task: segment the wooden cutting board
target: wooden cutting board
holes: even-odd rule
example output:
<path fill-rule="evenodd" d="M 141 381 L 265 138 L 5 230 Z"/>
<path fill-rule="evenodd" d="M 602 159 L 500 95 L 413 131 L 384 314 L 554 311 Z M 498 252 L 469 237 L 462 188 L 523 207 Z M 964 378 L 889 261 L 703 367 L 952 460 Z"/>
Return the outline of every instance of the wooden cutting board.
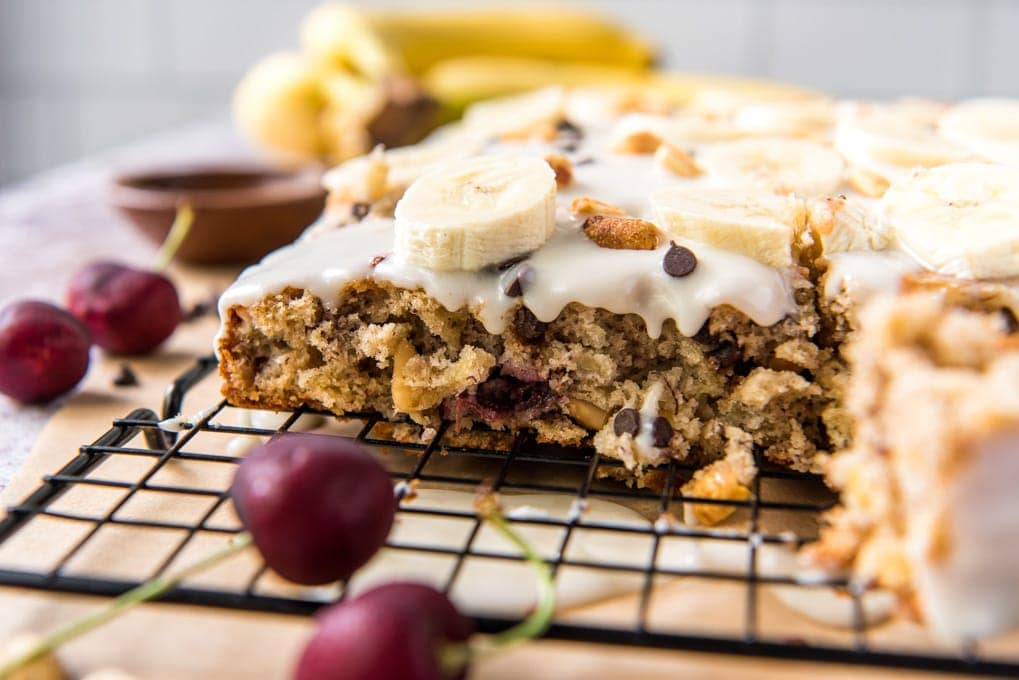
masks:
<path fill-rule="evenodd" d="M 298 617 L 249 613 L 180 605 L 146 604 L 101 629 L 65 646 L 58 655 L 73 678 L 101 668 L 118 667 L 140 678 L 169 679 L 196 678 L 286 678 L 311 628 L 311 621 Z M 479 678 L 534 679 L 685 678 L 814 678 L 887 678 L 887 670 L 814 664 L 684 652 L 671 652 L 540 640 L 478 662 L 471 676 Z M 111 382 L 123 361 L 99 358 L 78 393 L 47 423 L 28 460 L 0 497 L 4 506 L 20 501 L 37 486 L 42 475 L 54 472 L 70 459 L 82 443 L 90 442 L 109 427 L 111 420 L 141 406 L 158 409 L 165 386 L 198 358 L 209 353 L 217 322 L 212 316 L 183 326 L 157 356 L 128 361 L 142 382 L 138 387 L 114 388 Z M 44 633 L 102 605 L 103 599 L 0 587 L 0 640 L 20 632 Z M 723 633 L 742 613 L 742 596 L 732 592 L 698 589 L 694 583 L 676 581 L 656 592 L 656 608 L 679 621 L 692 620 L 694 627 Z M 176 270 L 175 279 L 183 285 L 185 303 L 202 298 L 212 289 L 221 289 L 234 273 Z M 635 598 L 631 593 L 588 606 L 571 615 L 588 620 L 622 620 L 632 615 Z M 19 537 L 14 557 L 30 561 L 61 543 L 62 526 Z M 99 569 L 110 554 L 144 561 L 144 547 L 126 536 L 106 543 L 106 552 L 91 556 Z M 764 600 L 760 617 L 765 622 L 791 614 L 775 602 Z M 93 498 L 64 498 L 65 509 L 89 512 Z M 902 628 L 903 639 L 918 643 L 914 628 Z M 923 674 L 898 672 L 904 677 L 919 677 Z M 177 511 L 171 503 L 158 511 Z"/>

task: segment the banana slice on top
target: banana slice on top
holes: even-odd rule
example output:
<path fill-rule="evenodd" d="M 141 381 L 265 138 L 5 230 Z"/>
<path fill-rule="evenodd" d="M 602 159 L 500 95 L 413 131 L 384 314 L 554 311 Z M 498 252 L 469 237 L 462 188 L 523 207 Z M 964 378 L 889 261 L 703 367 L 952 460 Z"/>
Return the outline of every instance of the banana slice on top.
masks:
<path fill-rule="evenodd" d="M 836 193 L 843 181 L 845 165 L 840 155 L 825 145 L 807 140 L 784 138 L 751 138 L 706 146 L 698 152 L 697 163 L 708 175 L 724 186 L 741 187 L 754 187 L 778 193 L 793 193 L 807 197 L 826 195 Z"/>
<path fill-rule="evenodd" d="M 904 100 L 884 104 L 850 102 L 843 106 L 835 133 L 834 144 L 850 165 L 890 181 L 908 174 L 916 167 L 934 167 L 942 164 L 969 160 L 972 154 L 947 140 L 937 133 L 936 123 L 945 105 L 924 100 Z"/>
<path fill-rule="evenodd" d="M 970 278 L 993 278 L 1019 276 L 1019 168 L 995 164 L 970 162 L 950 164 L 915 171 L 912 175 L 892 183 L 882 200 L 886 223 L 901 244 L 930 269 L 947 274 Z"/>
<path fill-rule="evenodd" d="M 674 236 L 699 241 L 718 248 L 746 255 L 766 265 L 779 268 L 788 267 L 793 263 L 792 250 L 793 239 L 805 226 L 805 205 L 801 199 L 753 189 L 711 189 L 680 187 L 670 187 L 652 193 L 650 199 L 658 225 Z"/>
<path fill-rule="evenodd" d="M 556 178 L 553 169 L 541 158 L 515 156 L 489 156 L 458 160 L 445 163 L 420 177 L 406 191 L 395 207 L 395 234 L 394 247 L 396 254 L 410 264 L 438 271 L 475 271 L 537 249 L 550 238 L 555 229 Z"/>
<path fill-rule="evenodd" d="M 469 106 L 465 111 L 463 117 L 463 128 L 467 131 L 486 137 L 493 137 L 507 139 L 545 139 L 554 136 L 557 123 L 563 118 L 567 99 L 566 91 L 560 87 L 550 87 L 521 94 L 480 101 Z"/>
<path fill-rule="evenodd" d="M 1019 166 L 1019 99 L 997 99 L 987 98 L 962 102 L 948 110 L 940 119 L 940 132 L 944 138 L 968 150 L 987 160 L 1010 165 Z"/>
<path fill-rule="evenodd" d="M 384 197 L 395 200 L 399 198 L 411 183 L 430 170 L 452 159 L 464 158 L 473 155 L 480 149 L 480 145 L 472 143 L 473 139 L 462 137 L 455 139 L 426 142 L 417 145 L 383 150 L 377 149 L 371 153 L 347 161 L 331 169 L 323 175 L 322 183 L 337 201 L 360 202 L 372 203 Z M 385 167 L 384 185 L 380 188 L 374 180 L 379 174 L 379 166 Z"/>
<path fill-rule="evenodd" d="M 733 125 L 737 128 L 756 135 L 804 137 L 814 137 L 822 135 L 833 127 L 835 121 L 837 106 L 834 101 L 823 98 L 810 98 L 756 103 L 750 104 L 738 110 L 733 117 Z"/>

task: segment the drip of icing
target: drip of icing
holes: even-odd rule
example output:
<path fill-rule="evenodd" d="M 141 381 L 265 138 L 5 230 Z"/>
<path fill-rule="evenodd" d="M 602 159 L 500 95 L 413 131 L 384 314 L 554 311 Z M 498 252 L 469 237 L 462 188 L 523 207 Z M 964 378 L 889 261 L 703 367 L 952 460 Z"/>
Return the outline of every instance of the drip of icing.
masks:
<path fill-rule="evenodd" d="M 696 252 L 699 264 L 691 275 L 675 279 L 664 272 L 661 265 L 668 243 L 655 250 L 615 250 L 598 247 L 573 224 L 561 225 L 549 242 L 527 259 L 502 274 L 493 271 L 463 272 L 438 272 L 411 266 L 392 254 L 393 220 L 372 219 L 298 241 L 268 256 L 259 264 L 247 269 L 219 299 L 221 319 L 233 305 L 248 305 L 291 286 L 306 289 L 329 305 L 337 303 L 336 295 L 345 284 L 360 279 L 372 278 L 406 288 L 420 288 L 450 311 L 468 307 L 477 314 L 488 331 L 497 335 L 506 329 L 511 311 L 521 301 L 543 322 L 553 321 L 568 304 L 575 302 L 621 314 L 634 313 L 643 317 L 650 335 L 657 338 L 666 319 L 673 319 L 685 335 L 696 334 L 714 307 L 728 303 L 762 326 L 774 324 L 796 309 L 786 274 L 744 256 L 697 243 L 677 240 Z M 510 297 L 503 292 L 507 283 L 527 270 L 522 299 Z M 373 268 L 370 262 L 378 256 L 387 256 Z"/>
<path fill-rule="evenodd" d="M 896 291 L 899 287 L 902 276 L 923 269 L 918 262 L 902 251 L 851 251 L 832 254 L 828 257 L 830 264 L 825 280 L 824 291 L 826 297 L 833 298 L 844 291 L 858 303 L 878 293 Z"/>
<path fill-rule="evenodd" d="M 662 450 L 654 446 L 653 427 L 654 421 L 659 416 L 658 406 L 664 387 L 663 382 L 659 379 L 647 390 L 640 409 L 640 424 L 638 433 L 634 440 L 639 453 L 642 464 L 654 465 L 660 462 L 664 458 Z"/>

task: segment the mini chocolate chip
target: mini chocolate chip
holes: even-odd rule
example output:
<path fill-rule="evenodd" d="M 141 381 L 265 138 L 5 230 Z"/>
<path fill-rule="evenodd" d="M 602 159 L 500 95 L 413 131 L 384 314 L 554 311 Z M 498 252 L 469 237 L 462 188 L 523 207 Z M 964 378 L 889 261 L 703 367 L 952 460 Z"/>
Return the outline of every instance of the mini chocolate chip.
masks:
<path fill-rule="evenodd" d="M 139 382 L 135 373 L 128 364 L 121 364 L 118 374 L 113 379 L 112 384 L 117 387 L 126 387 L 137 386 Z"/>
<path fill-rule="evenodd" d="M 214 291 L 209 293 L 208 297 L 196 303 L 186 310 L 182 310 L 182 322 L 188 323 L 196 320 L 214 312 L 217 309 L 219 293 Z"/>
<path fill-rule="evenodd" d="M 640 428 L 640 414 L 635 408 L 622 408 L 615 416 L 613 422 L 613 428 L 614 432 L 618 437 L 625 433 L 636 436 Z"/>
<path fill-rule="evenodd" d="M 669 423 L 664 417 L 657 416 L 652 423 L 652 438 L 655 447 L 664 448 L 668 446 L 673 434 L 673 429 Z"/>
<path fill-rule="evenodd" d="M 549 324 L 539 321 L 528 308 L 522 306 L 518 308 L 514 318 L 514 329 L 520 340 L 528 344 L 536 342 L 542 339 Z"/>
<path fill-rule="evenodd" d="M 729 368 L 736 364 L 741 359 L 741 354 L 739 348 L 733 343 L 729 342 L 725 342 L 709 352 L 709 356 L 713 357 L 718 364 L 719 368 Z"/>
<path fill-rule="evenodd" d="M 369 203 L 361 202 L 356 202 L 351 207 L 351 215 L 359 221 L 369 214 L 371 206 Z"/>
<path fill-rule="evenodd" d="M 574 136 L 579 138 L 583 136 L 583 130 L 567 119 L 562 119 L 557 124 L 557 131 L 563 134 Z"/>
<path fill-rule="evenodd" d="M 530 284 L 534 277 L 534 270 L 529 266 L 525 265 L 518 270 L 512 282 L 505 286 L 504 293 L 510 297 L 520 297 L 523 293 L 524 286 Z"/>
<path fill-rule="evenodd" d="M 579 166 L 593 164 L 596 160 L 592 157 L 584 157 L 573 162 L 574 167 Z"/>
<path fill-rule="evenodd" d="M 1019 332 L 1019 317 L 1010 309 L 1006 308 L 1002 309 L 1002 313 L 1005 318 L 1006 328 L 1006 332 L 1011 335 Z"/>
<path fill-rule="evenodd" d="M 386 259 L 387 255 L 377 255 L 372 258 L 370 262 L 370 266 L 374 268 L 379 264 Z"/>
<path fill-rule="evenodd" d="M 688 275 L 694 271 L 697 265 L 697 259 L 693 251 L 685 247 L 672 243 L 669 249 L 663 259 L 663 268 L 666 273 L 674 277 L 683 277 Z"/>
<path fill-rule="evenodd" d="M 502 272 L 507 270 L 530 257 L 530 253 L 525 253 L 508 259 L 497 264 L 495 266 L 496 271 Z"/>
<path fill-rule="evenodd" d="M 558 148 L 562 151 L 569 153 L 573 153 L 577 151 L 580 145 L 575 141 L 569 141 L 571 142 L 561 143 Z"/>

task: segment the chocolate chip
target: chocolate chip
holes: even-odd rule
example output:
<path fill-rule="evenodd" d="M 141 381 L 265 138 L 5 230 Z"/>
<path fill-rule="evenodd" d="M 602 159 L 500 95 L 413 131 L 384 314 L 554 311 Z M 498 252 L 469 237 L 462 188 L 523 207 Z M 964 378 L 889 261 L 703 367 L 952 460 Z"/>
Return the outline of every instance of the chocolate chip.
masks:
<path fill-rule="evenodd" d="M 709 356 L 713 357 L 720 368 L 729 368 L 736 364 L 741 358 L 741 354 L 739 348 L 733 343 L 729 342 L 725 342 L 709 352 Z"/>
<path fill-rule="evenodd" d="M 137 386 L 139 382 L 136 375 L 129 365 L 125 364 L 121 364 L 118 374 L 113 379 L 112 384 L 117 387 L 126 387 Z"/>
<path fill-rule="evenodd" d="M 371 206 L 369 203 L 358 202 L 351 205 L 351 214 L 356 220 L 360 221 L 369 214 Z"/>
<path fill-rule="evenodd" d="M 377 255 L 372 258 L 369 265 L 373 268 L 379 264 L 386 259 L 387 255 Z"/>
<path fill-rule="evenodd" d="M 683 277 L 688 275 L 694 271 L 697 265 L 697 259 L 694 253 L 688 248 L 672 243 L 669 249 L 663 259 L 663 269 L 669 275 L 675 277 Z"/>
<path fill-rule="evenodd" d="M 196 303 L 186 310 L 182 310 L 182 322 L 188 323 L 208 315 L 216 310 L 218 304 L 219 292 L 211 292 L 207 298 Z"/>
<path fill-rule="evenodd" d="M 495 266 L 496 271 L 502 272 L 507 270 L 530 257 L 530 253 L 526 253 L 511 258 L 497 264 Z"/>
<path fill-rule="evenodd" d="M 540 321 L 536 317 L 528 308 L 522 306 L 517 309 L 514 319 L 514 329 L 520 340 L 528 344 L 534 343 L 543 339 L 548 324 Z"/>
<path fill-rule="evenodd" d="M 592 157 L 584 157 L 573 162 L 574 167 L 579 166 L 593 164 L 596 160 Z"/>
<path fill-rule="evenodd" d="M 534 277 L 534 270 L 528 266 L 523 266 L 516 273 L 514 278 L 504 289 L 504 293 L 510 297 L 519 297 L 523 295 L 524 287 L 530 284 Z"/>
<path fill-rule="evenodd" d="M 562 134 L 573 136 L 579 138 L 583 136 L 583 130 L 567 119 L 562 119 L 557 124 L 557 131 Z"/>
<path fill-rule="evenodd" d="M 669 423 L 664 417 L 657 416 L 652 423 L 652 438 L 655 447 L 664 448 L 668 446 L 673 434 L 673 429 Z"/>
<path fill-rule="evenodd" d="M 1019 332 L 1019 318 L 1011 309 L 1005 308 L 1007 309 L 1002 309 L 1002 313 L 1005 318 L 1006 328 L 1006 332 L 1011 335 Z"/>
<path fill-rule="evenodd" d="M 623 408 L 615 416 L 613 422 L 613 427 L 614 433 L 618 436 L 625 434 L 636 436 L 640 428 L 640 414 L 635 408 Z"/>

